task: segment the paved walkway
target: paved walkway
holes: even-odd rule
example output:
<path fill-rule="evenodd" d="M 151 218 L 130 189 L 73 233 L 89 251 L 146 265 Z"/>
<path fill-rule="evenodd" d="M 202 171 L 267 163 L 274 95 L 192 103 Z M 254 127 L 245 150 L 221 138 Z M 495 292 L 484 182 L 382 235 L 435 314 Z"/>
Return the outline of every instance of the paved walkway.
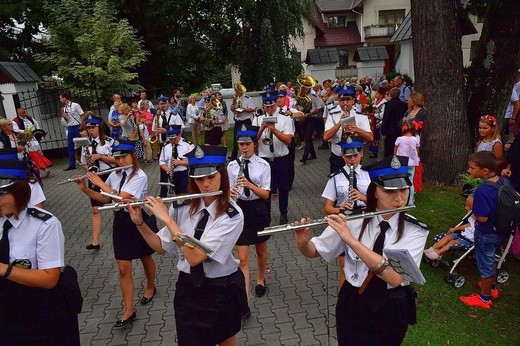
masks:
<path fill-rule="evenodd" d="M 62 172 L 63 164 L 52 167 L 52 175 L 45 182 L 46 208 L 60 219 L 65 234 L 66 262 L 77 270 L 84 300 L 83 311 L 79 316 L 79 322 L 82 345 L 176 345 L 176 333 L 173 306 L 174 289 L 178 274 L 175 265 L 175 258 L 171 255 L 154 255 L 157 265 L 157 294 L 152 303 L 142 307 L 138 302 L 144 291 L 145 284 L 143 268 L 140 261 L 134 261 L 135 300 L 138 319 L 129 328 L 117 329 L 111 328 L 123 309 L 116 264 L 113 255 L 111 240 L 112 212 L 103 212 L 102 245 L 100 251 L 89 251 L 84 248 L 90 242 L 90 206 L 88 198 L 72 183 L 56 187 L 56 183 L 82 171 Z M 268 242 L 269 254 L 267 280 L 267 294 L 261 298 L 255 298 L 253 289 L 249 303 L 252 313 L 237 336 L 237 345 L 336 345 L 335 330 L 335 304 L 338 287 L 337 266 L 320 259 L 307 259 L 301 255 L 295 245 L 292 232 L 275 234 Z M 324 215 L 321 195 L 327 179 L 329 151 L 317 151 L 318 159 L 303 165 L 298 164 L 303 151 L 298 150 L 296 156 L 296 176 L 289 203 L 289 220 L 296 220 L 305 215 L 318 219 Z M 157 165 L 147 165 L 143 167 L 149 178 L 149 193 L 156 196 L 159 192 L 159 169 Z M 256 285 L 256 257 L 251 246 L 251 282 Z M 279 219 L 277 200 L 273 200 L 272 224 Z M 319 234 L 320 227 L 314 230 Z"/>

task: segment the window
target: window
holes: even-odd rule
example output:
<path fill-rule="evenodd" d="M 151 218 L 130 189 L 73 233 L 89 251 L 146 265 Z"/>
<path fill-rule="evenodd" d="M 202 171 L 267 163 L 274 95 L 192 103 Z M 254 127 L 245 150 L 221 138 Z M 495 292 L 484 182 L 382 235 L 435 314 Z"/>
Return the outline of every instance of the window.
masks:
<path fill-rule="evenodd" d="M 344 16 L 331 16 L 333 17 L 328 17 L 328 27 L 334 28 L 335 27 L 345 27 L 346 17 Z"/>
<path fill-rule="evenodd" d="M 405 15 L 405 11 L 404 9 L 402 10 L 385 10 L 379 11 L 379 23 L 380 25 L 389 24 L 401 24 L 404 19 Z"/>

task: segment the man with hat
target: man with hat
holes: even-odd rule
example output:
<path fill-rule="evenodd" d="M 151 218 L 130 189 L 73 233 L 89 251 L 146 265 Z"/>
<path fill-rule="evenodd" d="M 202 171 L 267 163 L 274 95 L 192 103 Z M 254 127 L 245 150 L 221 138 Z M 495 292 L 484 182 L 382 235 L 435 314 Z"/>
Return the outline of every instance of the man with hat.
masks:
<path fill-rule="evenodd" d="M 322 195 L 325 199 L 324 210 L 326 215 L 344 213 L 348 211 L 355 213 L 363 210 L 365 206 L 367 189 L 370 182 L 370 178 L 367 172 L 363 170 L 360 164 L 363 156 L 363 139 L 357 136 L 348 138 L 339 143 L 342 151 L 342 155 L 345 165 L 339 170 L 331 174 Z M 339 276 L 339 287 L 341 287 L 345 279 L 344 273 L 340 269 Z M 338 257 L 338 262 L 339 268 L 344 268 L 344 258 L 343 254 Z"/>
<path fill-rule="evenodd" d="M 294 126 L 292 118 L 283 115 L 277 111 L 275 101 L 278 98 L 276 93 L 267 92 L 262 94 L 262 99 L 265 115 L 257 116 L 253 121 L 253 125 L 259 126 L 258 137 L 259 141 L 258 148 L 258 155 L 269 163 L 271 170 L 271 176 L 276 178 L 271 181 L 271 191 L 278 190 L 279 196 L 280 224 L 287 223 L 289 183 L 289 148 L 294 132 Z"/>
<path fill-rule="evenodd" d="M 335 107 L 335 112 L 328 114 L 325 126 L 324 140 L 331 141 L 331 154 L 329 158 L 330 168 L 330 174 L 342 168 L 344 164 L 342 157 L 341 148 L 338 143 L 343 139 L 353 135 L 361 137 L 366 142 L 373 142 L 373 135 L 370 128 L 370 123 L 367 116 L 356 112 L 353 108 L 355 101 L 355 90 L 347 86 L 338 89 L 340 113 Z"/>
<path fill-rule="evenodd" d="M 230 157 L 231 161 L 237 158 L 238 150 L 238 145 L 236 141 L 236 132 L 244 125 L 251 125 L 254 112 L 255 112 L 253 101 L 249 96 L 245 94 L 245 89 L 244 91 L 237 89 L 235 84 L 235 88 L 237 95 L 235 99 L 234 97 L 230 106 L 231 111 L 235 114 L 234 119 L 234 140 L 232 152 Z M 237 103 L 241 104 L 241 108 L 237 108 Z"/>
<path fill-rule="evenodd" d="M 182 130 L 185 127 L 182 119 L 180 115 L 174 112 L 170 109 L 169 98 L 165 96 L 161 96 L 158 98 L 161 114 L 158 122 L 159 124 L 158 128 L 155 120 L 152 125 L 152 133 L 159 132 L 161 135 L 161 143 L 167 143 L 167 138 L 166 129 L 171 125 L 180 125 Z M 183 131 L 181 130 L 181 136 Z"/>
<path fill-rule="evenodd" d="M 191 152 L 194 148 L 193 144 L 184 140 L 180 135 L 182 130 L 180 125 L 170 125 L 167 129 L 166 135 L 167 135 L 169 141 L 165 143 L 161 152 L 159 163 L 161 171 L 160 178 L 160 182 L 174 184 L 173 190 L 176 195 L 188 192 L 188 161 L 186 157 L 187 153 Z M 166 197 L 168 192 L 168 185 L 161 185 L 160 197 Z"/>
<path fill-rule="evenodd" d="M 294 129 L 296 133 L 296 120 L 305 120 L 305 114 L 292 106 L 287 106 L 287 104 L 291 104 L 291 102 L 287 102 L 287 90 L 278 90 L 277 94 L 276 103 L 276 111 L 281 115 L 289 117 L 293 123 Z M 289 145 L 289 158 L 288 156 L 289 164 L 289 178 L 288 183 L 289 189 L 291 191 L 295 176 L 295 169 L 294 165 L 296 146 L 296 142 L 294 136 L 293 136 Z M 303 141 L 305 139 L 299 138 Z"/>

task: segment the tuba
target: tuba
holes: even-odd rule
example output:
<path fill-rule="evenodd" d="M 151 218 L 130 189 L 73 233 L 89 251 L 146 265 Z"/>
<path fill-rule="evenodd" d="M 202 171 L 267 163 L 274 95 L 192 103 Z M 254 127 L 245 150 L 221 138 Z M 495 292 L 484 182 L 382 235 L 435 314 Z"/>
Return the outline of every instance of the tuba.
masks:
<path fill-rule="evenodd" d="M 236 83 L 234 86 L 235 94 L 233 98 L 233 104 L 235 105 L 234 110 L 235 116 L 238 112 L 237 113 L 237 109 L 241 109 L 243 105 L 242 104 L 242 100 L 240 99 L 240 95 L 246 92 L 247 90 L 245 86 L 239 83 Z"/>
<path fill-rule="evenodd" d="M 203 119 L 202 123 L 205 131 L 209 131 L 210 130 L 214 127 L 214 123 L 216 119 L 215 113 L 216 111 L 221 109 L 223 107 L 222 106 L 219 100 L 214 96 L 210 99 L 209 103 L 206 107 L 203 113 Z"/>
<path fill-rule="evenodd" d="M 300 111 L 304 113 L 308 113 L 311 109 L 312 105 L 312 101 L 309 95 L 310 91 L 316 84 L 316 80 L 310 75 L 302 74 L 297 77 L 297 81 L 300 86 L 298 93 L 295 97 L 297 104 L 296 108 Z"/>

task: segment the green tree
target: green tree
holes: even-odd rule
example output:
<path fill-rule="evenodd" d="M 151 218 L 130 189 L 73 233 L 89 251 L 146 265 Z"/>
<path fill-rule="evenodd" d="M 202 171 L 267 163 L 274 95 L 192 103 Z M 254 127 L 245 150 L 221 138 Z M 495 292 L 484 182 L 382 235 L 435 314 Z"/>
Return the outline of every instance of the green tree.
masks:
<path fill-rule="evenodd" d="M 62 78 L 67 85 L 73 86 L 75 93 L 91 95 L 93 89 L 99 97 L 108 98 L 113 92 L 130 91 L 135 91 L 142 87 L 135 82 L 138 76 L 134 69 L 146 60 L 146 53 L 142 47 L 142 40 L 137 36 L 135 31 L 126 19 L 118 19 L 106 0 L 102 0 L 91 2 L 87 0 L 63 0 L 59 6 L 50 3 L 46 4 L 45 9 L 49 14 L 51 20 L 46 28 L 47 34 L 43 42 L 48 51 L 44 54 L 37 54 L 36 59 L 45 64 L 52 74 Z"/>

